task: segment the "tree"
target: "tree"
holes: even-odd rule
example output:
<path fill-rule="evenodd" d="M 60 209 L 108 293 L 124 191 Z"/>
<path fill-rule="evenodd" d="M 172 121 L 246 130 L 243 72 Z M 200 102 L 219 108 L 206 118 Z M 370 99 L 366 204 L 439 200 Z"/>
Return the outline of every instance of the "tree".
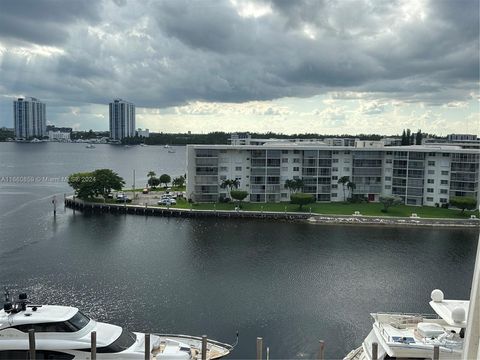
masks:
<path fill-rule="evenodd" d="M 109 169 L 100 169 L 92 172 L 76 173 L 73 174 L 68 177 L 68 183 L 75 191 L 78 197 L 83 199 L 87 199 L 102 195 L 105 199 L 112 190 L 121 190 L 125 182 L 118 174 Z"/>
<path fill-rule="evenodd" d="M 166 188 L 168 185 L 171 181 L 171 177 L 167 174 L 162 174 L 159 179 L 160 183 L 164 184 Z"/>
<path fill-rule="evenodd" d="M 231 197 L 231 193 L 233 189 L 238 189 L 240 185 L 240 181 L 236 179 L 224 179 L 220 185 L 220 187 L 223 189 L 227 189 L 229 193 L 230 198 Z"/>
<path fill-rule="evenodd" d="M 151 187 L 155 188 L 160 185 L 160 179 L 154 176 L 153 176 L 148 179 L 148 185 Z"/>
<path fill-rule="evenodd" d="M 185 178 L 184 176 L 180 176 L 175 178 L 174 178 L 172 182 L 172 185 L 176 187 L 183 187 L 185 183 Z"/>
<path fill-rule="evenodd" d="M 231 198 L 236 200 L 239 202 L 239 206 L 241 205 L 241 201 L 245 199 L 248 195 L 248 193 L 247 191 L 239 190 L 231 190 L 230 193 Z"/>
<path fill-rule="evenodd" d="M 346 195 L 345 191 L 346 185 L 350 182 L 349 177 L 350 176 L 343 176 L 339 179 L 338 180 L 338 184 L 341 184 L 343 189 L 344 199 L 345 202 L 346 200 Z"/>
<path fill-rule="evenodd" d="M 412 130 L 408 129 L 406 131 L 406 145 L 410 145 L 411 143 L 411 131 Z"/>
<path fill-rule="evenodd" d="M 286 180 L 284 186 L 286 188 L 291 192 L 295 192 L 303 188 L 304 184 L 302 179 L 288 179 L 290 180 Z"/>
<path fill-rule="evenodd" d="M 396 205 L 402 204 L 403 202 L 401 198 L 397 196 L 381 195 L 379 198 L 380 203 L 382 203 L 384 207 L 384 209 L 382 209 L 382 212 L 387 212 L 389 207 Z"/>
<path fill-rule="evenodd" d="M 422 133 L 420 129 L 419 129 L 416 134 L 416 139 L 415 144 L 417 145 L 421 145 L 422 143 L 423 134 Z"/>
<path fill-rule="evenodd" d="M 314 202 L 314 198 L 312 194 L 308 194 L 299 192 L 300 193 L 295 193 L 291 194 L 290 198 L 290 202 L 293 204 L 298 204 L 299 206 L 299 210 L 301 211 L 303 207 L 303 205 L 306 205 Z"/>
<path fill-rule="evenodd" d="M 113 189 L 114 190 L 120 191 L 125 183 L 122 177 L 113 171 L 109 169 L 98 169 L 93 172 L 92 175 L 94 179 L 95 194 L 96 196 L 101 195 L 106 199 Z"/>
<path fill-rule="evenodd" d="M 150 170 L 147 174 L 148 179 L 149 178 L 157 176 L 156 175 L 156 173 L 154 171 Z"/>
<path fill-rule="evenodd" d="M 476 199 L 472 197 L 457 196 L 455 197 L 451 197 L 449 201 L 450 201 L 450 204 L 462 210 L 461 213 L 463 214 L 465 209 L 470 210 L 476 209 L 477 203 Z"/>
<path fill-rule="evenodd" d="M 403 146 L 408 145 L 407 142 L 406 137 L 407 139 L 406 134 L 405 128 L 402 133 L 401 141 L 401 145 Z"/>
<path fill-rule="evenodd" d="M 94 179 L 91 172 L 85 172 L 83 173 L 77 173 L 71 174 L 68 178 L 68 184 L 74 189 L 76 194 L 78 198 L 84 199 L 93 198 L 95 195 Z"/>
<path fill-rule="evenodd" d="M 356 188 L 356 184 L 354 182 L 350 181 L 347 184 L 347 188 L 349 189 L 350 193 L 350 198 L 354 197 L 353 196 L 354 191 Z"/>

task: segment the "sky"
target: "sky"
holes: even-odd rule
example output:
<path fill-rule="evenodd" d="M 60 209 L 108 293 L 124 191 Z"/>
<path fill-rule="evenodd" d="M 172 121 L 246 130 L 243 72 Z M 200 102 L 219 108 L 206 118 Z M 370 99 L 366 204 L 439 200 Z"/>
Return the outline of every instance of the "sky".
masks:
<path fill-rule="evenodd" d="M 400 134 L 405 128 L 443 135 L 454 133 L 480 134 L 479 49 L 479 0 L 161 0 L 0 0 L 0 126 L 13 127 L 12 100 L 29 95 L 47 103 L 47 123 L 82 130 L 108 130 L 108 103 L 115 98 L 121 98 L 136 104 L 136 126 L 158 132 L 187 132 L 234 131 L 337 134 L 377 133 L 387 135 Z"/>

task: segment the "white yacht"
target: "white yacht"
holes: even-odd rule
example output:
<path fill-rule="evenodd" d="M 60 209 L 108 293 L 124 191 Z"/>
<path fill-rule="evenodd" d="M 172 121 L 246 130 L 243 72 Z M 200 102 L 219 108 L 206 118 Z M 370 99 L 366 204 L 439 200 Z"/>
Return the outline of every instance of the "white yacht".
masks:
<path fill-rule="evenodd" d="M 26 294 L 20 294 L 18 300 L 12 301 L 7 294 L 3 309 L 0 312 L 0 359 L 27 359 L 29 348 L 29 329 L 35 329 L 35 346 L 37 359 L 90 359 L 91 351 L 91 332 L 96 331 L 96 347 L 97 359 L 145 359 L 145 333 L 131 332 L 118 326 L 100 322 L 91 319 L 74 307 L 47 305 L 31 305 L 27 299 Z M 150 334 L 150 360 L 177 359 L 201 359 L 202 338 L 184 335 Z M 230 353 L 234 346 L 211 340 L 207 342 L 207 359 L 218 359 Z"/>
<path fill-rule="evenodd" d="M 436 313 L 432 315 L 395 313 L 375 313 L 371 314 L 374 320 L 373 328 L 364 341 L 362 346 L 350 352 L 343 360 L 374 360 L 372 354 L 372 343 L 378 343 L 377 359 L 407 358 L 412 359 L 428 359 L 433 357 L 434 346 L 439 346 L 439 359 L 461 359 L 462 357 L 469 305 L 469 301 L 457 300 L 446 300 L 442 291 L 437 289 L 432 291 L 430 305 Z"/>

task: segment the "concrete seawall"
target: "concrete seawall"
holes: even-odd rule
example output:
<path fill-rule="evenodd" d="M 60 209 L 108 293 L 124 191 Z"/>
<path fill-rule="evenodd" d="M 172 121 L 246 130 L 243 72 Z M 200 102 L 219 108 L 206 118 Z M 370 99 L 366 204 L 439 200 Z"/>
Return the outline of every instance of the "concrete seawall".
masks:
<path fill-rule="evenodd" d="M 206 210 L 174 208 L 126 204 L 118 204 L 86 202 L 69 196 L 65 198 L 65 206 L 75 210 L 79 210 L 84 212 L 129 214 L 149 216 L 176 217 L 187 217 L 192 218 L 205 217 L 238 218 L 266 219 L 275 220 L 303 221 L 314 224 L 368 225 L 391 226 L 410 226 L 460 227 L 479 228 L 480 224 L 479 219 L 458 219 L 436 218 L 407 218 L 352 215 L 332 215 L 291 212 L 254 211 Z"/>

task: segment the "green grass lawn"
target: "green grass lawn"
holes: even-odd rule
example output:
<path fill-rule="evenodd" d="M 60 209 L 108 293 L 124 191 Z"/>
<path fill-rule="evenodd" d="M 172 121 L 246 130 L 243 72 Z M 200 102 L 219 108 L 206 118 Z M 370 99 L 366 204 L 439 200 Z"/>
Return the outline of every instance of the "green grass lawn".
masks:
<path fill-rule="evenodd" d="M 479 216 L 478 210 L 474 212 L 466 211 L 462 214 L 460 210 L 431 207 L 423 207 L 400 205 L 389 208 L 387 213 L 382 213 L 383 205 L 379 203 L 362 203 L 358 204 L 344 203 L 314 203 L 303 206 L 303 212 L 310 212 L 320 214 L 352 215 L 355 211 L 359 211 L 361 215 L 378 216 L 409 217 L 412 213 L 416 213 L 419 217 L 428 218 L 442 218 L 463 219 L 468 218 L 473 214 Z M 242 210 L 249 211 L 263 211 L 295 212 L 299 212 L 299 206 L 288 203 L 248 203 L 244 202 L 242 205 Z M 236 203 L 196 203 L 191 205 L 185 200 L 179 199 L 174 207 L 179 208 L 191 208 L 201 210 L 235 210 Z"/>

